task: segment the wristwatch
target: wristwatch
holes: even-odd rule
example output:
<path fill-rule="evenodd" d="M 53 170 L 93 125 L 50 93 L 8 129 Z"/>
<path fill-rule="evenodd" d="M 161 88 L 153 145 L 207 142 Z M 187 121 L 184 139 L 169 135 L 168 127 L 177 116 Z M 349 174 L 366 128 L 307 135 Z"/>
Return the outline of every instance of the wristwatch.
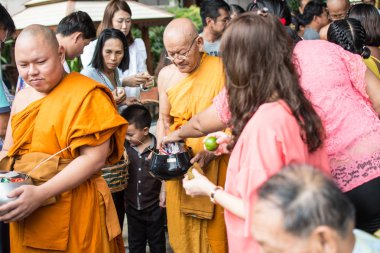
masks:
<path fill-rule="evenodd" d="M 215 204 L 216 203 L 214 197 L 215 193 L 219 190 L 224 190 L 223 187 L 219 186 L 217 186 L 211 191 L 210 196 L 210 201 Z"/>

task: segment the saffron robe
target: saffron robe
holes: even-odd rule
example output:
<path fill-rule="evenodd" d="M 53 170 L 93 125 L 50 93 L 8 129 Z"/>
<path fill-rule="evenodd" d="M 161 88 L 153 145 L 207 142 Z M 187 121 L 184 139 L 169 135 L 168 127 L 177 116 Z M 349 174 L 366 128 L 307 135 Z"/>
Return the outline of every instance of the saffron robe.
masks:
<path fill-rule="evenodd" d="M 221 206 L 213 204 L 208 197 L 197 197 L 193 198 L 185 194 L 181 180 L 166 182 L 167 197 L 166 197 L 168 228 L 170 244 L 173 249 L 176 253 L 196 253 L 213 252 L 220 253 L 227 252 L 227 239 L 224 220 L 224 212 Z M 204 54 L 201 60 L 200 66 L 191 74 L 167 90 L 168 99 L 171 106 L 170 114 L 173 118 L 174 122 L 171 127 L 171 132 L 177 129 L 184 124 L 193 116 L 203 111 L 211 105 L 214 97 L 221 91 L 225 83 L 225 78 L 222 62 L 220 58 L 211 56 Z M 214 183 L 224 187 L 227 166 L 228 162 L 228 156 L 222 156 L 212 161 L 208 166 L 203 168 L 206 176 Z M 195 154 L 203 150 L 203 138 L 187 138 L 186 145 L 190 146 Z"/>
<path fill-rule="evenodd" d="M 14 144 L 8 152 L 8 156 L 16 159 L 13 167 L 15 171 L 29 172 L 41 161 L 47 157 L 69 146 L 71 147 L 31 173 L 32 180 L 46 181 L 55 175 L 74 159 L 79 156 L 79 148 L 85 146 L 97 146 L 110 139 L 110 152 L 107 159 L 107 163 L 116 163 L 122 155 L 124 138 L 128 123 L 118 114 L 111 94 L 105 86 L 77 73 L 73 73 L 66 76 L 47 96 L 32 103 L 12 117 L 12 133 Z M 121 238 L 121 232 L 111 194 L 104 179 L 97 173 L 77 187 L 73 189 L 56 196 L 56 203 L 39 207 L 32 214 L 22 221 L 18 222 L 12 222 L 10 227 L 11 253 L 48 252 L 125 252 Z"/>

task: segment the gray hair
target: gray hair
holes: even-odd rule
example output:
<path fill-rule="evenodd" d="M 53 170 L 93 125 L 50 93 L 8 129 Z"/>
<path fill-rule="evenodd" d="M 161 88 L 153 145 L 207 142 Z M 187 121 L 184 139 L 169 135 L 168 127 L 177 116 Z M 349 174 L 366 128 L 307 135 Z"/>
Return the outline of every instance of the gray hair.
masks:
<path fill-rule="evenodd" d="M 259 201 L 264 200 L 273 204 L 282 211 L 284 218 L 284 229 L 288 232 L 299 237 L 307 237 L 318 226 L 324 225 L 333 228 L 343 237 L 345 237 L 354 223 L 355 215 L 355 211 L 353 206 L 349 200 L 338 188 L 333 181 L 324 176 L 321 172 L 308 165 L 289 165 L 272 177 L 259 188 L 258 193 Z"/>

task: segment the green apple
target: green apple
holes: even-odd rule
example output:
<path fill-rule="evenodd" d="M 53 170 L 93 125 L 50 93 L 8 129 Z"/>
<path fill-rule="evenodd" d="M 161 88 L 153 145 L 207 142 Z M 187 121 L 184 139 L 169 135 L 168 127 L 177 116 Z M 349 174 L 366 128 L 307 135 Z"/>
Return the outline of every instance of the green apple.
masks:
<path fill-rule="evenodd" d="M 211 136 L 207 138 L 206 139 L 204 143 L 205 146 L 208 151 L 214 151 L 218 148 L 219 144 L 215 141 L 217 141 L 217 138 L 212 136 Z"/>

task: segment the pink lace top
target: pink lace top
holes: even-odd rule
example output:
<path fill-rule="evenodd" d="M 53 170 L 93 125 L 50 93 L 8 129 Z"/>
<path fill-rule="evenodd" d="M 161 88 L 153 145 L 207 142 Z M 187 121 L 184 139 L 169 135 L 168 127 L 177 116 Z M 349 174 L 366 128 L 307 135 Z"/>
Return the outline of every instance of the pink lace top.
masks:
<path fill-rule="evenodd" d="M 231 114 L 229 110 L 228 103 L 228 96 L 226 88 L 222 88 L 224 89 L 213 99 L 213 104 L 215 107 L 218 114 L 218 116 L 221 121 L 222 122 L 227 125 L 229 121 L 231 118 Z"/>
<path fill-rule="evenodd" d="M 320 116 L 326 129 L 326 146 L 332 174 L 337 183 L 343 191 L 348 191 L 380 176 L 380 121 L 372 106 L 366 91 L 365 74 L 366 68 L 360 56 L 352 54 L 339 46 L 322 40 L 313 41 L 302 41 L 297 44 L 294 51 L 295 60 L 300 76 L 300 84 L 303 88 L 306 96 L 310 99 L 315 109 Z"/>

